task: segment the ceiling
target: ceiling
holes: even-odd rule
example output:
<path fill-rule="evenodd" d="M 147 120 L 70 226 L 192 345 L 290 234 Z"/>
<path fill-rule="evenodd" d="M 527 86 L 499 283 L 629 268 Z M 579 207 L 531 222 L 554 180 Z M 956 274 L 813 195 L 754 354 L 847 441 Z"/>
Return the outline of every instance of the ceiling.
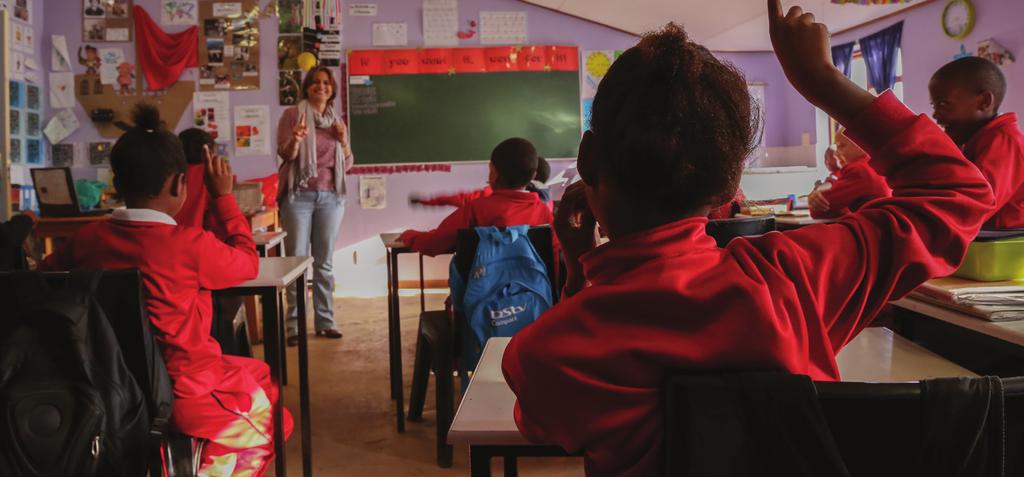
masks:
<path fill-rule="evenodd" d="M 771 49 L 767 25 L 767 3 L 762 0 L 521 0 L 530 3 L 638 35 L 672 21 L 682 24 L 694 40 L 716 51 L 766 51 Z M 851 4 L 843 5 L 832 4 L 829 0 L 782 0 L 785 8 L 798 4 L 815 14 L 818 20 L 826 23 L 832 32 L 838 32 L 931 0 L 916 0 L 908 4 L 863 6 Z"/>

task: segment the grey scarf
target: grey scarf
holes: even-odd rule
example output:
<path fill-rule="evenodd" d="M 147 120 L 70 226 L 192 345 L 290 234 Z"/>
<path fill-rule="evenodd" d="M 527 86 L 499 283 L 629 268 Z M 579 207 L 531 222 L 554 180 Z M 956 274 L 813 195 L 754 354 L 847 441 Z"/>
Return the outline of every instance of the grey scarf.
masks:
<path fill-rule="evenodd" d="M 293 162 L 288 175 L 287 196 L 292 199 L 297 191 L 308 184 L 309 180 L 317 176 L 317 135 L 315 129 L 329 129 L 337 120 L 332 106 L 329 103 L 323 113 L 317 112 L 305 99 L 297 105 L 298 117 L 305 115 L 307 125 L 313 126 L 299 147 L 299 155 Z M 346 193 L 344 180 L 345 158 L 344 151 L 340 140 L 336 140 L 334 149 L 335 159 L 335 191 L 340 197 Z"/>

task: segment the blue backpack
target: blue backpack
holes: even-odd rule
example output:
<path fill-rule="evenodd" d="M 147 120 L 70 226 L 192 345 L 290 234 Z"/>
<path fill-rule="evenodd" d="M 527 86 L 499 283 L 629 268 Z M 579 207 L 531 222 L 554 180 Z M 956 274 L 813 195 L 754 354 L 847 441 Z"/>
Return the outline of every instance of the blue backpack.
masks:
<path fill-rule="evenodd" d="M 527 236 L 529 225 L 507 226 L 503 232 L 495 227 L 478 227 L 474 229 L 480 239 L 468 278 L 462 277 L 453 260 L 450 269 L 450 285 L 453 307 L 464 314 L 473 339 L 463 339 L 463 370 L 470 370 L 475 366 L 484 343 L 491 337 L 510 337 L 534 321 L 553 304 L 552 287 L 546 266 Z"/>

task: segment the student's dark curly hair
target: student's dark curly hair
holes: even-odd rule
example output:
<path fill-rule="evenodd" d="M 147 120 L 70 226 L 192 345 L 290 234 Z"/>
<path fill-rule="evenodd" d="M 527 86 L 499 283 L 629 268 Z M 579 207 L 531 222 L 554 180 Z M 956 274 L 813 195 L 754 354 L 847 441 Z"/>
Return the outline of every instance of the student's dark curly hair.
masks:
<path fill-rule="evenodd" d="M 492 151 L 490 160 L 497 172 L 497 186 L 509 188 L 523 188 L 532 181 L 536 175 L 538 160 L 537 151 L 531 142 L 522 138 L 510 138 L 499 143 Z"/>
<path fill-rule="evenodd" d="M 207 132 L 198 128 L 188 128 L 177 135 L 182 144 L 187 164 L 202 164 L 205 158 L 203 151 L 203 145 L 207 146 L 209 150 L 214 151 L 216 146 L 214 138 Z"/>
<path fill-rule="evenodd" d="M 132 111 L 132 118 L 135 126 L 129 129 L 120 137 L 112 148 L 110 161 L 114 177 L 114 184 L 119 193 L 126 198 L 142 198 L 158 196 L 167 178 L 186 171 L 186 161 L 181 142 L 174 134 L 164 128 L 156 108 L 148 104 L 138 103 Z"/>
<path fill-rule="evenodd" d="M 538 157 L 538 161 L 537 168 L 534 180 L 538 181 L 542 183 L 546 183 L 550 178 L 551 169 L 549 164 L 544 157 Z"/>
<path fill-rule="evenodd" d="M 729 200 L 736 191 L 746 159 L 755 146 L 760 134 L 760 114 L 749 93 L 744 75 L 731 64 L 717 59 L 704 47 L 690 41 L 683 28 L 672 22 L 658 31 L 645 34 L 637 45 L 625 51 L 613 64 L 600 84 L 593 103 L 591 123 L 596 156 L 611 178 L 637 199 L 655 209 L 670 212 L 689 212 L 700 206 L 716 206 Z"/>

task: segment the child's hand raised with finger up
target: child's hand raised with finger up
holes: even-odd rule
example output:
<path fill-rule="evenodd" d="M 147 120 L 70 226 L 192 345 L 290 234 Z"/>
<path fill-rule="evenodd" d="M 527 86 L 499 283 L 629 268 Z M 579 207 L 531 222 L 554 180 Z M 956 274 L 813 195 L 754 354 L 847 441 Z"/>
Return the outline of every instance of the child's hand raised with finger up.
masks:
<path fill-rule="evenodd" d="M 206 180 L 208 188 L 213 197 L 218 197 L 233 193 L 234 177 L 229 161 L 218 158 L 204 145 L 204 151 L 206 167 Z"/>

